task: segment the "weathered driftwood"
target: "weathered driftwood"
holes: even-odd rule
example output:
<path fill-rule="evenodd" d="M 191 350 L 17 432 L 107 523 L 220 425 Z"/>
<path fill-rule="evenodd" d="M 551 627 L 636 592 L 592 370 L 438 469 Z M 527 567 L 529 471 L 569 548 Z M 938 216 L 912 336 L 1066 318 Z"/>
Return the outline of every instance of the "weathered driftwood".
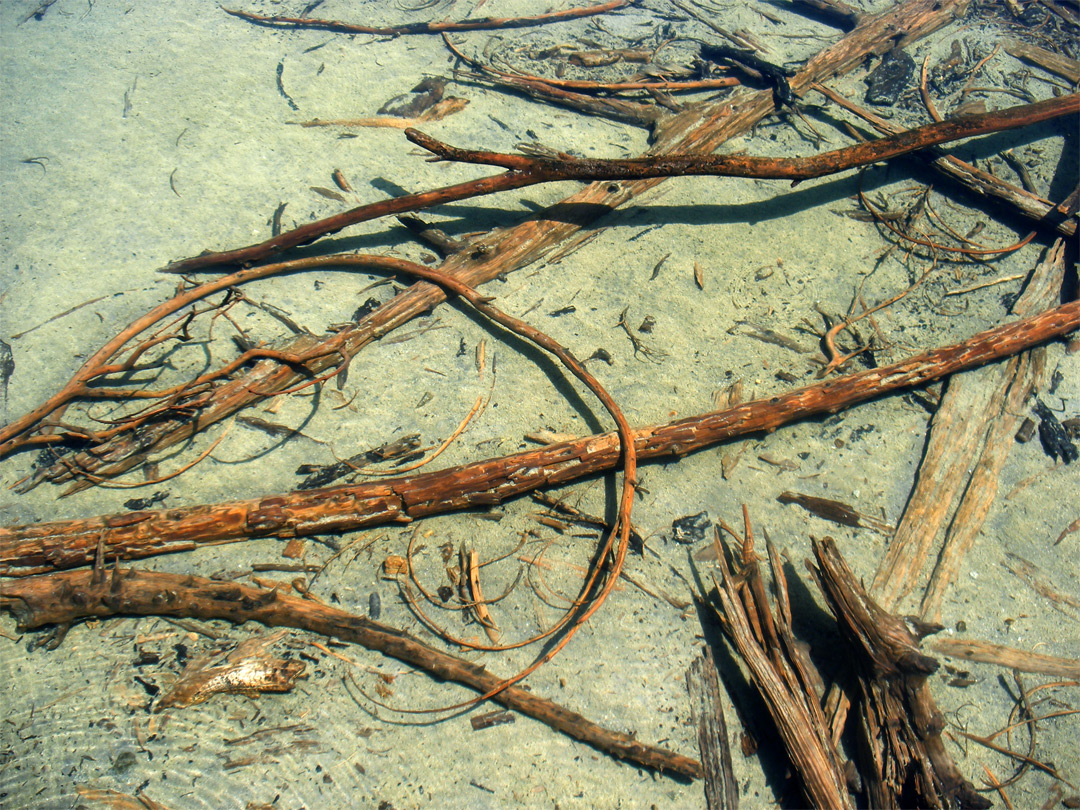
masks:
<path fill-rule="evenodd" d="M 109 558 L 131 559 L 264 536 L 288 537 L 354 530 L 382 523 L 401 522 L 448 511 L 490 506 L 537 488 L 557 485 L 616 467 L 620 456 L 618 436 L 614 431 L 422 475 L 211 505 L 130 513 L 85 519 L 0 528 L 0 575 L 23 575 L 89 564 L 102 542 Z M 895 364 L 837 378 L 724 410 L 632 431 L 639 460 L 678 456 L 733 437 L 771 430 L 793 420 L 838 410 L 874 397 L 1003 358 L 1080 327 L 1080 302 L 1070 302 L 1036 316 L 983 332 L 959 344 L 935 350 Z"/>
<path fill-rule="evenodd" d="M 493 692 L 504 682 L 480 665 L 442 652 L 402 631 L 312 600 L 294 597 L 272 590 L 184 575 L 97 568 L 27 578 L 6 584 L 0 597 L 0 608 L 12 611 L 23 630 L 70 623 L 84 618 L 126 615 L 148 615 L 227 620 L 238 624 L 254 620 L 270 627 L 292 627 L 352 642 L 413 665 L 436 677 L 466 686 L 484 695 Z M 507 686 L 491 699 L 605 752 L 643 766 L 691 778 L 701 777 L 701 766 L 696 760 L 656 747 L 643 744 L 630 735 L 608 730 L 565 708 L 519 687 Z"/>
<path fill-rule="evenodd" d="M 889 613 L 872 600 L 844 560 L 832 538 L 812 541 L 816 565 L 806 563 L 839 627 L 846 650 L 830 650 L 830 657 L 844 656 L 852 665 L 842 677 L 855 680 L 843 688 L 851 704 L 840 714 L 853 722 L 865 802 L 869 807 L 986 808 L 991 805 L 960 773 L 943 744 L 944 720 L 933 700 L 927 679 L 939 665 L 920 651 L 920 638 L 941 628 L 909 621 Z M 737 550 L 729 556 L 717 532 L 717 555 L 721 576 L 713 596 L 723 631 L 745 665 L 774 722 L 810 807 L 821 808 L 854 807 L 837 742 L 842 729 L 831 727 L 822 708 L 823 686 L 807 652 L 793 636 L 787 581 L 779 556 L 770 543 L 768 551 L 774 590 L 774 606 L 767 597 L 745 506 L 746 534 L 737 540 Z M 933 648 L 969 660 L 991 660 L 1011 667 L 1023 663 L 1042 672 L 1077 678 L 1077 662 L 972 642 L 940 641 Z"/>
<path fill-rule="evenodd" d="M 870 590 L 883 608 L 893 611 L 904 597 L 917 586 L 938 534 L 945 528 L 947 536 L 921 611 L 925 621 L 934 621 L 946 587 L 955 579 L 961 559 L 977 536 L 996 493 L 998 473 L 1012 446 L 1024 405 L 1035 385 L 1042 362 L 1025 354 L 1008 364 L 951 377 L 939 406 L 933 416 L 926 450 L 920 464 L 915 485 L 895 534 L 881 562 Z M 1059 300 L 1064 271 L 1064 241 L 1060 239 L 1034 271 L 1031 281 L 1013 308 L 1016 315 L 1032 314 Z"/>
<path fill-rule="evenodd" d="M 734 776 L 726 720 L 720 697 L 720 682 L 710 647 L 704 647 L 701 655 L 695 658 L 686 674 L 687 688 L 690 700 L 691 721 L 697 728 L 697 736 L 703 771 L 703 779 L 707 810 L 736 810 L 738 806 L 738 785 Z"/>
<path fill-rule="evenodd" d="M 937 669 L 937 662 L 919 652 L 919 639 L 904 620 L 881 609 L 867 595 L 830 538 L 812 543 L 817 566 L 810 568 L 845 638 L 856 682 L 848 691 L 854 704 L 846 718 L 855 722 L 862 767 L 859 771 L 869 807 L 984 808 L 991 806 L 961 775 L 943 745 L 941 733 L 945 723 L 930 694 L 926 678 Z M 718 550 L 721 579 L 715 595 L 722 628 L 746 666 L 773 719 L 810 806 L 823 809 L 856 806 L 847 786 L 846 769 L 822 707 L 823 688 L 816 670 L 792 633 L 786 578 L 777 552 L 768 546 L 775 595 L 775 610 L 767 598 L 747 519 L 746 535 L 732 567 L 723 549 Z"/>
<path fill-rule="evenodd" d="M 266 359 L 199 399 L 194 414 L 163 412 L 151 420 L 41 471 L 27 482 L 29 486 L 44 480 L 71 481 L 73 468 L 109 478 L 141 464 L 150 453 L 161 451 L 276 391 L 286 390 L 337 365 L 342 357 L 350 358 L 374 340 L 445 300 L 439 287 L 420 282 L 346 330 L 322 339 L 304 335 L 279 350 L 285 353 L 307 353 L 313 357 L 303 374 L 290 365 Z M 661 183 L 660 178 L 613 183 L 594 183 L 560 203 L 511 228 L 496 231 L 473 242 L 470 249 L 449 257 L 439 269 L 473 287 L 507 272 L 529 264 L 600 216 Z M 909 0 L 881 14 L 862 17 L 854 30 L 820 53 L 789 81 L 795 95 L 804 94 L 814 82 L 825 82 L 860 65 L 866 57 L 914 42 L 964 13 L 969 0 Z M 759 91 L 701 109 L 695 107 L 657 122 L 651 154 L 710 154 L 729 138 L 748 130 L 776 109 L 772 91 Z M 454 199 L 439 190 L 356 209 L 310 224 L 247 248 L 204 255 L 172 264 L 168 269 L 189 272 L 222 264 L 261 261 L 287 248 L 310 242 L 361 221 Z M 507 174 L 482 181 L 513 185 L 530 178 Z M 82 479 L 72 486 L 76 489 L 91 485 Z"/>
<path fill-rule="evenodd" d="M 730 566 L 717 529 L 717 554 L 721 577 L 715 595 L 721 627 L 748 670 L 753 684 L 761 696 L 778 731 L 810 806 L 817 808 L 853 808 L 855 804 L 847 789 L 843 761 L 821 707 L 823 695 L 820 675 L 793 635 L 785 577 L 779 558 L 770 543 L 769 554 L 773 579 L 777 594 L 775 612 L 766 594 L 747 512 L 744 506 L 745 534 Z"/>
<path fill-rule="evenodd" d="M 919 614 L 924 622 L 941 622 L 941 610 L 947 590 L 959 576 L 962 562 L 974 545 L 997 494 L 1000 473 L 1011 450 L 1016 444 L 1015 437 L 1032 394 L 1044 388 L 1049 376 L 1045 361 L 1046 348 L 1038 347 L 1012 358 L 1009 363 L 984 371 L 988 375 L 977 382 L 997 390 L 992 406 L 980 418 L 986 425 L 985 441 L 971 475 L 962 475 L 967 484 L 948 529 L 921 603 Z M 1013 313 L 1021 316 L 1042 310 L 1060 297 L 1065 275 L 1065 242 L 1059 238 L 1040 262 L 1023 292 L 1012 308 Z M 949 380 L 950 389 L 958 377 Z"/>
<path fill-rule="evenodd" d="M 945 721 L 934 702 L 926 679 L 937 669 L 937 661 L 920 653 L 919 638 L 904 620 L 885 611 L 870 598 L 844 560 L 831 537 L 812 544 L 817 565 L 812 570 L 858 665 L 858 697 L 854 699 L 860 753 L 863 763 L 860 770 L 871 807 L 986 808 L 991 804 L 964 779 L 946 750 L 941 734 Z"/>
<path fill-rule="evenodd" d="M 936 652 L 955 659 L 993 664 L 1010 669 L 1080 680 L 1080 659 L 1053 656 L 975 639 L 944 638 L 933 641 L 930 646 Z"/>

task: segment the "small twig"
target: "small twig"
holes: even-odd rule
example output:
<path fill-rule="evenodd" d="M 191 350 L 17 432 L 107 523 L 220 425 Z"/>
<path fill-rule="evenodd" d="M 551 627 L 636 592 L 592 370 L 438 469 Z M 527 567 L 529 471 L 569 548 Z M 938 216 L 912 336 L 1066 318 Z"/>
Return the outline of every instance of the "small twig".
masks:
<path fill-rule="evenodd" d="M 928 113 L 935 122 L 940 122 L 944 119 L 937 110 L 930 96 L 927 84 L 927 71 L 930 54 L 928 53 L 924 59 L 921 70 L 920 87 L 921 96 Z"/>
<path fill-rule="evenodd" d="M 1028 275 L 1025 273 L 1020 273 L 1001 277 L 972 285 L 967 287 L 945 292 L 943 296 L 952 296 L 965 294 L 996 285 L 1024 279 Z"/>
<path fill-rule="evenodd" d="M 661 350 L 654 350 L 649 347 L 633 332 L 626 319 L 629 308 L 628 305 L 622 312 L 616 327 L 621 327 L 628 336 L 632 345 L 635 358 L 640 354 L 650 361 L 657 363 L 661 362 L 667 354 Z"/>

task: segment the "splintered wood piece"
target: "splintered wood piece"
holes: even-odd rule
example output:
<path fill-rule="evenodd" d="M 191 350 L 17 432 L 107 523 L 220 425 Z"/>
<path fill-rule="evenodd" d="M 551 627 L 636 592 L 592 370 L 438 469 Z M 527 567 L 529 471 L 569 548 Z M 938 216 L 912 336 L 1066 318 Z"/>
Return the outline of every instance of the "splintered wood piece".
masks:
<path fill-rule="evenodd" d="M 847 565 L 831 537 L 812 542 L 816 565 L 812 572 L 849 645 L 858 666 L 858 696 L 854 710 L 858 719 L 859 750 L 863 761 L 861 772 L 870 807 L 987 808 L 991 804 L 963 777 L 947 752 L 941 734 L 945 721 L 934 702 L 926 679 L 937 669 L 937 662 L 921 652 L 918 638 L 903 619 L 889 613 L 872 600 Z"/>
<path fill-rule="evenodd" d="M 189 662 L 178 678 L 160 698 L 154 708 L 155 713 L 174 706 L 182 708 L 201 703 L 216 694 L 242 694 L 253 698 L 264 692 L 286 692 L 292 690 L 296 680 L 304 674 L 306 663 L 297 660 L 276 658 L 268 654 L 267 648 L 282 639 L 288 632 L 283 630 L 264 637 L 251 638 L 241 642 L 228 651 L 219 651 L 200 655 Z"/>
<path fill-rule="evenodd" d="M 784 599 L 776 619 L 766 596 L 753 546 L 752 536 L 748 530 L 740 551 L 742 564 L 737 573 L 732 571 L 722 550 L 718 557 L 721 579 L 716 592 L 722 629 L 748 669 L 755 686 L 768 708 L 792 765 L 799 776 L 807 799 L 813 808 L 854 808 L 854 802 L 845 785 L 844 771 L 839 753 L 820 709 L 821 696 L 798 672 L 803 665 L 789 655 L 790 646 L 780 641 L 774 628 L 784 626 Z"/>
<path fill-rule="evenodd" d="M 697 737 L 704 773 L 704 787 L 707 810 L 736 810 L 738 806 L 738 785 L 733 774 L 728 732 L 720 695 L 719 678 L 711 650 L 704 646 L 701 656 L 694 659 L 685 675 L 690 699 L 691 722 L 697 727 Z"/>
<path fill-rule="evenodd" d="M 462 547 L 461 562 L 462 560 L 463 580 L 468 584 L 469 596 L 468 594 L 469 605 L 477 620 L 481 625 L 492 644 L 498 644 L 500 639 L 500 631 L 490 614 L 485 603 L 479 579 L 479 560 L 476 550 L 465 551 Z"/>
<path fill-rule="evenodd" d="M 416 518 L 482 505 L 490 506 L 538 488 L 561 484 L 616 467 L 621 457 L 618 434 L 611 432 L 416 476 L 211 505 L 143 511 L 85 519 L 0 528 L 0 576 L 25 575 L 89 564 L 103 541 L 107 558 L 130 559 L 265 536 L 288 537 L 355 530 L 382 523 L 408 522 Z M 773 429 L 793 420 L 837 411 L 861 401 L 999 359 L 1080 327 L 1080 302 L 1071 302 L 1031 318 L 1006 324 L 961 342 L 888 366 L 852 374 L 724 410 L 633 430 L 634 444 L 641 459 L 677 457 L 724 440 Z"/>
<path fill-rule="evenodd" d="M 952 658 L 993 664 L 1012 669 L 1080 680 L 1080 660 L 1046 655 L 979 640 L 967 639 L 943 639 L 932 641 L 931 647 L 934 651 Z"/>
<path fill-rule="evenodd" d="M 78 794 L 80 807 L 85 807 L 89 810 L 169 810 L 168 806 L 151 799 L 147 794 L 140 790 L 136 795 L 124 794 L 115 790 L 92 788 L 86 785 L 76 785 L 75 789 Z"/>
<path fill-rule="evenodd" d="M 868 528 L 891 537 L 895 529 L 879 520 L 856 510 L 847 504 L 835 500 L 794 492 L 786 491 L 777 496 L 777 501 L 784 504 L 796 504 L 821 518 L 846 526 Z"/>
<path fill-rule="evenodd" d="M 443 99 L 415 117 L 403 118 L 388 115 L 347 119 L 314 119 L 299 123 L 303 127 L 386 128 L 405 129 L 427 123 L 436 122 L 460 111 L 469 103 L 467 99 L 452 96 Z"/>
<path fill-rule="evenodd" d="M 1005 557 L 1001 564 L 1011 573 L 1018 577 L 1062 614 L 1074 620 L 1080 619 L 1080 600 L 1075 596 L 1063 592 L 1051 584 L 1034 564 L 1022 557 L 1011 552 L 1006 552 Z"/>
<path fill-rule="evenodd" d="M 303 556 L 305 551 L 306 543 L 298 538 L 291 538 L 282 552 L 282 556 L 286 558 L 293 559 L 299 558 Z"/>
<path fill-rule="evenodd" d="M 408 562 L 406 558 L 398 555 L 388 555 L 383 562 L 383 578 L 390 579 L 395 579 L 401 576 L 407 576 L 409 571 Z"/>
<path fill-rule="evenodd" d="M 1054 543 L 1055 546 L 1061 543 L 1067 536 L 1080 530 L 1080 517 L 1066 527 L 1058 536 Z"/>
<path fill-rule="evenodd" d="M 516 722 L 516 715 L 508 711 L 502 710 L 476 715 L 470 718 L 470 723 L 474 731 L 482 730 L 500 725 Z"/>
<path fill-rule="evenodd" d="M 327 605 L 266 589 L 198 577 L 164 573 L 113 569 L 107 572 L 98 567 L 6 582 L 0 597 L 0 610 L 10 610 L 25 631 L 52 624 L 65 625 L 83 618 L 123 615 L 150 615 L 207 619 L 224 619 L 237 624 L 253 620 L 270 627 L 291 627 L 356 643 L 419 668 L 440 679 L 456 682 L 484 695 L 501 687 L 503 679 L 487 671 L 483 666 L 437 650 L 404 632 Z M 492 700 L 605 752 L 643 766 L 696 779 L 702 777 L 701 765 L 698 761 L 658 747 L 643 744 L 630 735 L 608 730 L 565 708 L 516 685 L 496 691 Z"/>
<path fill-rule="evenodd" d="M 1080 81 L 1080 62 L 1063 55 L 1045 49 L 1032 44 L 1010 38 L 1005 40 L 1005 51 L 1018 59 L 1031 62 L 1066 79 L 1073 85 Z"/>

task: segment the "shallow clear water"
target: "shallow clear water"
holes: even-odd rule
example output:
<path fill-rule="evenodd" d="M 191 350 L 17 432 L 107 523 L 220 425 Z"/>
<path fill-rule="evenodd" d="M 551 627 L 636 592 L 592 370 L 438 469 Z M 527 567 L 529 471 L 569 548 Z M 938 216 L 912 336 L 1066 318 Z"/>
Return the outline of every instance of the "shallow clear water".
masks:
<path fill-rule="evenodd" d="M 0 333 L 15 359 L 2 418 L 15 419 L 58 388 L 116 329 L 172 295 L 177 278 L 154 272 L 173 259 L 265 240 L 280 203 L 284 229 L 385 197 L 484 176 L 490 169 L 426 162 L 395 128 L 298 127 L 301 120 L 367 117 L 429 75 L 451 78 L 453 66 L 437 36 L 385 37 L 256 27 L 203 2 L 60 2 L 35 19 L 36 2 L 0 5 L 3 88 L 0 175 Z M 171 684 L 186 654 L 212 649 L 216 640 L 157 618 L 78 624 L 57 651 L 34 650 L 3 617 L 0 804 L 12 808 L 76 807 L 80 788 L 145 794 L 168 807 L 701 807 L 702 788 L 617 762 L 526 718 L 477 732 L 463 715 L 436 723 L 376 706 L 353 686 L 394 707 L 438 708 L 469 695 L 358 646 L 321 651 L 295 631 L 278 648 L 307 662 L 307 677 L 288 695 L 218 696 L 196 707 L 151 714 L 152 693 Z M 790 187 L 777 181 L 672 179 L 600 221 L 599 236 L 557 263 L 540 261 L 483 287 L 499 306 L 544 330 L 584 358 L 603 348 L 613 361 L 588 364 L 637 426 L 718 408 L 716 396 L 740 380 L 746 400 L 815 381 L 817 338 L 801 327 L 847 311 L 856 292 L 876 303 L 907 287 L 930 262 L 893 250 L 871 224 L 848 217 L 860 181 L 850 173 Z M 488 407 L 430 468 L 516 452 L 537 429 L 583 435 L 611 426 L 588 392 L 547 359 L 453 303 L 397 331 L 431 328 L 405 342 L 379 341 L 357 355 L 344 386 L 304 392 L 252 415 L 302 431 L 287 442 L 240 423 L 193 471 L 149 489 L 91 489 L 63 499 L 47 484 L 21 496 L 8 488 L 31 471 L 33 452 L 0 461 L 0 523 L 11 525 L 124 511 L 125 501 L 165 490 L 169 507 L 283 493 L 297 487 L 299 464 L 324 464 L 417 432 L 428 447 L 448 437 L 481 395 Z M 647 548 L 626 563 L 633 579 L 686 603 L 696 567 L 707 581 L 712 569 L 671 538 L 673 520 L 702 512 L 736 526 L 747 503 L 757 532 L 784 549 L 800 574 L 811 536 L 834 535 L 855 571 L 869 582 L 888 544 L 885 535 L 826 522 L 775 498 L 788 489 L 836 499 L 892 525 L 903 511 L 924 446 L 929 416 L 914 398 L 898 395 L 642 470 L 634 520 Z M 1077 611 L 1050 603 L 1006 569 L 1010 552 L 1031 562 L 1055 590 L 1075 595 L 1077 534 L 1051 545 L 1076 515 L 1077 465 L 1054 468 L 1035 442 L 1015 446 L 1001 475 L 998 498 L 942 610 L 942 623 L 968 637 L 1074 658 L 1080 653 Z M 419 530 L 418 572 L 432 590 L 447 582 L 439 546 L 472 546 L 483 560 L 507 554 L 529 530 L 528 546 L 483 571 L 485 592 L 500 595 L 549 540 L 543 584 L 523 580 L 491 612 L 505 639 L 522 638 L 554 620 L 599 541 L 588 532 L 557 533 L 533 519 L 539 505 L 525 498 L 504 505 L 500 522 L 464 513 L 338 537 L 361 552 L 330 563 L 313 594 L 361 614 L 379 594 L 383 621 L 430 639 L 380 566 Z M 610 727 L 697 757 L 683 676 L 704 640 L 699 617 L 624 582 L 563 653 L 527 681 L 532 689 Z M 585 156 L 626 157 L 647 149 L 647 132 L 462 80 L 446 88 L 469 106 L 422 130 L 455 146 L 504 151 L 527 141 Z M 877 318 L 889 346 L 879 364 L 961 339 L 1004 319 L 1003 296 L 1019 291 L 1019 279 L 951 298 L 948 292 L 1031 270 L 1046 246 L 1037 242 L 992 262 L 941 265 L 917 291 Z M 535 69 L 537 50 L 589 39 L 610 48 L 669 24 L 689 37 L 716 37 L 669 6 L 657 4 L 602 18 L 541 28 L 454 35 L 467 53 Z M 391 292 L 373 273 L 315 272 L 257 282 L 244 291 L 317 335 Z M 837 36 L 836 30 L 777 7 L 733 4 L 717 19 L 766 43 L 773 61 L 802 62 Z M 452 237 L 513 224 L 578 190 L 563 182 L 448 205 L 429 214 Z M 935 696 L 948 721 L 985 735 L 1005 725 L 1012 702 L 997 666 L 964 663 L 977 682 L 964 689 L 934 679 Z M 1029 162 L 1044 194 L 1064 187 L 1054 169 L 1072 121 L 956 148 L 983 161 L 1008 144 Z M 139 566 L 208 576 L 281 561 L 282 541 L 260 540 L 145 561 Z M 468 16 L 472 8 L 452 2 L 414 11 L 401 4 L 327 2 L 314 15 L 380 25 Z M 961 234 L 984 221 L 980 242 L 1009 245 L 1027 230 L 938 185 L 932 201 Z M 432 254 L 391 221 L 351 228 L 313 248 L 389 253 L 419 260 Z M 727 147 L 761 155 L 812 154 L 815 136 L 804 121 L 773 117 Z M 915 61 L 947 59 L 953 40 L 981 56 L 1003 34 L 999 23 L 974 17 L 913 47 Z M 781 765 L 735 755 L 744 806 L 771 805 L 783 789 Z M 906 189 L 935 180 L 909 162 L 870 170 L 861 181 L 875 202 L 905 203 Z M 1072 717 L 1042 725 L 1038 753 L 1074 782 L 1079 768 Z M 1047 401 L 1067 417 L 1080 411 L 1080 357 L 1055 345 L 1045 362 L 1061 379 Z M 836 654 L 808 586 L 796 588 L 796 606 L 825 671 Z M 616 486 L 591 479 L 557 492 L 590 513 L 612 515 Z M 288 330 L 264 310 L 242 303 L 230 315 L 253 340 L 280 340 Z M 984 763 L 1003 779 L 1014 767 L 1003 757 L 949 744 L 964 774 L 978 784 Z M 1018 806 L 1042 804 L 1053 780 L 1035 771 L 1010 790 Z M 501 675 L 516 672 L 536 654 L 529 650 L 472 657 Z M 476 15 L 535 15 L 548 6 L 523 1 L 484 3 Z M 219 427 L 193 446 L 159 460 L 160 475 L 179 468 L 222 433 Z M 439 621 L 458 635 L 483 637 L 481 627 L 439 610 Z M 237 641 L 264 628 L 210 622 L 211 633 Z M 775 330 L 802 346 L 804 353 L 753 338 L 754 327 Z M 989 84 L 1021 68 L 1002 53 L 986 67 Z M 229 324 L 217 324 L 213 357 L 233 357 Z M 321 565 L 334 551 L 309 539 L 301 561 Z M 178 373 L 207 361 L 199 348 L 172 357 Z M 835 85 L 861 102 L 865 69 Z M 828 122 L 810 115 L 833 148 L 849 141 Z M 654 356 L 638 353 L 617 323 L 625 320 Z M 339 193 L 331 175 L 338 168 L 355 191 Z M 262 2 L 262 13 L 298 13 Z M 727 704 L 736 751 L 739 723 Z M 901 124 L 925 120 L 905 110 Z"/>

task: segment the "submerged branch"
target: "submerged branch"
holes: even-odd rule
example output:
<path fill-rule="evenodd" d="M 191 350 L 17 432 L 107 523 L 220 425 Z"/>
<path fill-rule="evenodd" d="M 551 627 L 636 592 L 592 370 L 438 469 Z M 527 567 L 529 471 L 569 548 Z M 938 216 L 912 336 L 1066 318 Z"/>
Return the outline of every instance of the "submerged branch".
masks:
<path fill-rule="evenodd" d="M 489 506 L 541 487 L 553 486 L 615 468 L 620 461 L 619 436 L 613 432 L 416 476 L 212 505 L 150 511 L 0 529 L 0 576 L 25 575 L 91 563 L 101 541 L 109 557 L 130 559 L 265 536 L 287 537 L 347 531 L 462 509 Z M 639 461 L 680 455 L 735 437 L 774 429 L 795 420 L 837 411 L 863 401 L 1006 357 L 1080 327 L 1080 302 L 1071 302 L 1031 317 L 982 332 L 965 341 L 886 366 L 841 377 L 715 412 L 631 431 Z"/>

